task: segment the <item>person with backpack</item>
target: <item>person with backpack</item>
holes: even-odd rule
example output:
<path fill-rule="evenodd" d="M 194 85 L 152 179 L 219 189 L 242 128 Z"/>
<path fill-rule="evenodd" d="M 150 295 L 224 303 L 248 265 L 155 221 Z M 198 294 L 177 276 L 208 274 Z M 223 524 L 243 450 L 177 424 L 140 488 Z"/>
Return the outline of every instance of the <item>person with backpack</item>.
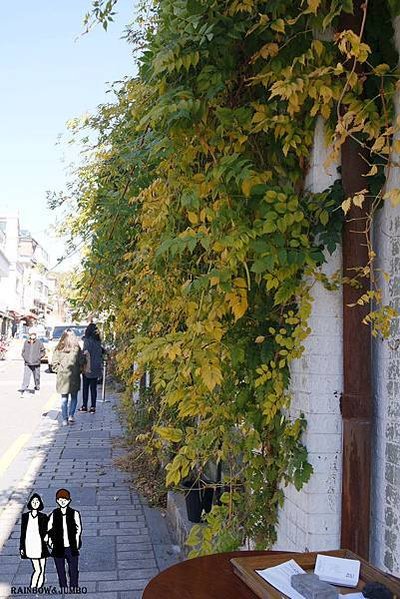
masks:
<path fill-rule="evenodd" d="M 20 392 L 22 397 L 29 387 L 31 375 L 33 375 L 34 383 L 34 391 L 40 391 L 40 369 L 41 361 L 46 352 L 43 344 L 37 337 L 37 332 L 33 329 L 29 329 L 29 339 L 25 341 L 22 351 L 22 357 L 24 360 L 24 373 L 22 386 Z"/>
<path fill-rule="evenodd" d="M 98 379 L 102 376 L 103 358 L 104 351 L 101 345 L 100 335 L 96 324 L 90 323 L 86 329 L 84 339 L 83 351 L 86 357 L 86 363 L 83 372 L 83 402 L 79 411 L 84 412 L 88 411 L 89 388 L 90 390 L 91 402 L 90 413 L 95 413 L 96 409 L 97 389 Z"/>
<path fill-rule="evenodd" d="M 54 352 L 52 362 L 52 367 L 56 374 L 56 390 L 61 395 L 62 401 L 61 405 L 62 411 L 62 422 L 63 426 L 76 422 L 74 417 L 76 409 L 78 393 L 81 386 L 81 371 L 85 362 L 85 358 L 79 344 L 78 338 L 72 330 L 67 329 L 63 334 Z"/>

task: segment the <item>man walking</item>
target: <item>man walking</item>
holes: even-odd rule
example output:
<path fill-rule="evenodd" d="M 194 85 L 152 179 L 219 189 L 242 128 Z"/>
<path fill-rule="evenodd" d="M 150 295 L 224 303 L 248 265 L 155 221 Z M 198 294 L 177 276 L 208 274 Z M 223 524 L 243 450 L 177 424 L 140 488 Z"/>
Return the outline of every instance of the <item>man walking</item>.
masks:
<path fill-rule="evenodd" d="M 21 391 L 21 397 L 23 396 L 24 392 L 28 390 L 30 382 L 31 375 L 33 375 L 34 383 L 34 387 L 37 392 L 40 388 L 40 368 L 41 360 L 45 354 L 45 349 L 43 343 L 37 339 L 36 331 L 33 329 L 29 329 L 29 339 L 25 341 L 22 352 L 22 356 L 25 362 L 23 381 Z"/>
<path fill-rule="evenodd" d="M 74 589 L 78 588 L 79 569 L 78 571 L 79 551 L 81 544 L 81 538 L 82 528 L 80 512 L 69 507 L 71 500 L 70 492 L 66 489 L 59 489 L 56 494 L 56 501 L 59 507 L 54 510 L 50 516 L 48 526 L 48 530 L 49 544 L 51 548 L 57 571 L 60 587 L 64 589 L 68 587 L 65 566 L 65 561 L 67 561 L 69 570 L 69 588 Z"/>

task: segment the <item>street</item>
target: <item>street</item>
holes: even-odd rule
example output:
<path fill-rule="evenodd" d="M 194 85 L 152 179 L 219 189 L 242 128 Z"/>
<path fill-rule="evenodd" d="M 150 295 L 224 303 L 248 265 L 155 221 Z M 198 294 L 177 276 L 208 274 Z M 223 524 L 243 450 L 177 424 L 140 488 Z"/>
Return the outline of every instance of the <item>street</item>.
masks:
<path fill-rule="evenodd" d="M 55 393 L 55 375 L 47 372 L 47 365 L 43 364 L 41 368 L 41 391 L 33 393 L 26 393 L 22 399 L 18 391 L 21 386 L 23 371 L 23 362 L 20 355 L 23 342 L 15 340 L 11 343 L 6 360 L 0 362 L 0 390 L 2 433 L 0 437 L 0 507 L 4 504 L 13 488 L 13 483 L 20 479 L 22 474 L 21 469 L 13 471 L 13 465 L 17 462 L 22 450 L 28 446 L 34 432 L 43 419 L 43 415 L 59 403 Z M 30 386 L 33 390 L 33 379 Z"/>

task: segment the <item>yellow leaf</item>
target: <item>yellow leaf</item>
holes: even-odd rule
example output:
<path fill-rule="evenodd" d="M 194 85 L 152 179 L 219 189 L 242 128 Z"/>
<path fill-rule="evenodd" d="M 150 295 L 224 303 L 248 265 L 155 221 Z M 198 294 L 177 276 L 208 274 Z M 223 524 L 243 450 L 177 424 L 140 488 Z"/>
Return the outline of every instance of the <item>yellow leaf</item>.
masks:
<path fill-rule="evenodd" d="M 179 345 L 175 344 L 169 346 L 165 349 L 164 353 L 172 362 L 177 356 L 181 355 L 181 349 Z"/>
<path fill-rule="evenodd" d="M 251 189 L 253 185 L 252 179 L 245 179 L 242 184 L 242 191 L 245 196 L 248 197 L 250 196 Z"/>
<path fill-rule="evenodd" d="M 390 70 L 390 66 L 388 64 L 384 63 L 377 65 L 373 70 L 375 75 L 380 76 L 384 75 L 386 73 Z"/>
<path fill-rule="evenodd" d="M 363 195 L 360 194 L 353 197 L 353 204 L 357 207 L 361 208 L 363 204 L 364 200 L 365 199 Z"/>
<path fill-rule="evenodd" d="M 369 177 L 367 176 L 372 176 L 376 175 L 378 171 L 378 167 L 376 165 L 372 165 L 372 166 L 368 173 L 367 173 L 363 176 Z"/>
<path fill-rule="evenodd" d="M 386 142 L 386 138 L 383 136 L 381 136 L 377 138 L 371 149 L 371 152 L 380 152 L 383 148 Z"/>
<path fill-rule="evenodd" d="M 200 183 L 204 181 L 205 179 L 205 177 L 203 173 L 196 173 L 192 178 L 196 183 Z"/>
<path fill-rule="evenodd" d="M 167 441 L 174 442 L 179 442 L 182 440 L 183 434 L 181 429 L 174 428 L 170 427 L 155 427 L 155 432 L 163 439 Z"/>
<path fill-rule="evenodd" d="M 322 56 L 321 55 L 324 49 L 324 47 L 323 43 L 319 40 L 314 40 L 312 44 L 312 45 L 318 56 Z M 320 0 L 316 0 L 316 2 L 320 3 Z"/>
<path fill-rule="evenodd" d="M 361 208 L 365 199 L 365 194 L 366 194 L 368 190 L 367 189 L 363 189 L 355 195 L 352 199 L 353 204 L 358 207 Z"/>
<path fill-rule="evenodd" d="M 246 289 L 247 287 L 247 283 L 245 279 L 241 277 L 240 277 L 233 279 L 233 282 L 236 287 Z"/>
<path fill-rule="evenodd" d="M 350 209 L 351 205 L 351 198 L 348 198 L 342 202 L 341 207 L 345 215 L 346 214 L 347 214 Z"/>
<path fill-rule="evenodd" d="M 316 14 L 319 7 L 321 3 L 321 0 L 307 0 L 308 7 L 305 13 L 311 13 Z"/>
<path fill-rule="evenodd" d="M 261 335 L 259 336 L 255 339 L 255 343 L 260 344 L 264 342 L 265 338 L 266 337 Z"/>
<path fill-rule="evenodd" d="M 195 213 L 190 211 L 186 214 L 188 214 L 188 218 L 191 224 L 196 224 L 199 222 L 198 215 Z"/>
<path fill-rule="evenodd" d="M 220 243 L 218 241 L 214 243 L 212 247 L 214 251 L 218 252 L 222 252 L 225 248 L 225 246 Z"/>
<path fill-rule="evenodd" d="M 284 33 L 285 31 L 285 23 L 283 19 L 278 19 L 271 24 L 271 29 L 280 33 Z"/>
<path fill-rule="evenodd" d="M 248 307 L 247 297 L 247 293 L 245 289 L 239 289 L 235 292 L 231 292 L 226 294 L 226 299 L 234 315 L 236 320 L 240 319 L 245 313 Z"/>
<path fill-rule="evenodd" d="M 263 46 L 259 52 L 259 54 L 262 58 L 266 59 L 269 57 L 273 57 L 277 55 L 279 51 L 279 45 L 276 43 L 268 43 Z"/>
<path fill-rule="evenodd" d="M 166 401 L 169 406 L 172 406 L 176 404 L 181 402 L 184 399 L 185 395 L 183 390 L 179 389 L 178 390 L 174 390 L 174 391 L 165 396 Z"/>
<path fill-rule="evenodd" d="M 394 208 L 400 204 L 400 190 L 399 188 L 395 188 L 385 193 L 384 197 L 385 201 L 387 198 L 391 203 Z"/>
<path fill-rule="evenodd" d="M 222 382 L 222 374 L 220 368 L 214 364 L 210 363 L 206 363 L 200 368 L 199 373 L 201 378 L 206 386 L 211 393 L 216 386 Z"/>
<path fill-rule="evenodd" d="M 331 113 L 331 109 L 329 105 L 327 104 L 323 104 L 321 108 L 321 113 L 322 117 L 326 120 L 328 119 Z"/>

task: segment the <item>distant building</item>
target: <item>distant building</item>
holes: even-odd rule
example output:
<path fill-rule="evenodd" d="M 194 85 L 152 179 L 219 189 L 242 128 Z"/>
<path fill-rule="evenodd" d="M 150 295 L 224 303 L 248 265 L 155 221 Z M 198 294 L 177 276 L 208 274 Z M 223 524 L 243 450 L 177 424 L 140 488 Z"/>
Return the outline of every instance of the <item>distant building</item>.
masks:
<path fill-rule="evenodd" d="M 47 279 L 49 285 L 50 303 L 52 311 L 47 320 L 47 324 L 54 326 L 67 322 L 71 322 L 72 320 L 71 310 L 69 305 L 64 296 L 63 289 L 63 281 L 66 275 L 62 273 L 52 271 L 48 273 Z"/>
<path fill-rule="evenodd" d="M 2 282 L 5 278 L 9 276 L 10 266 L 10 262 L 7 256 L 6 247 L 6 239 L 5 227 L 0 220 L 0 291 L 2 288 Z M 0 293 L 0 335 L 5 334 L 6 330 L 5 329 L 6 325 L 7 309 L 2 297 L 1 290 Z"/>
<path fill-rule="evenodd" d="M 49 268 L 49 255 L 36 239 L 26 229 L 21 231 L 18 214 L 0 214 L 0 334 L 9 336 L 14 320 L 26 327 L 36 323 L 45 324 L 53 309 L 50 295 Z"/>
<path fill-rule="evenodd" d="M 51 312 L 51 307 L 49 303 L 49 284 L 48 280 L 49 260 L 49 255 L 44 249 L 32 236 L 29 231 L 23 230 L 20 232 L 18 248 L 19 260 L 23 267 L 24 273 L 24 284 L 23 288 L 24 292 L 23 305 L 35 316 L 37 320 L 44 322 Z"/>

